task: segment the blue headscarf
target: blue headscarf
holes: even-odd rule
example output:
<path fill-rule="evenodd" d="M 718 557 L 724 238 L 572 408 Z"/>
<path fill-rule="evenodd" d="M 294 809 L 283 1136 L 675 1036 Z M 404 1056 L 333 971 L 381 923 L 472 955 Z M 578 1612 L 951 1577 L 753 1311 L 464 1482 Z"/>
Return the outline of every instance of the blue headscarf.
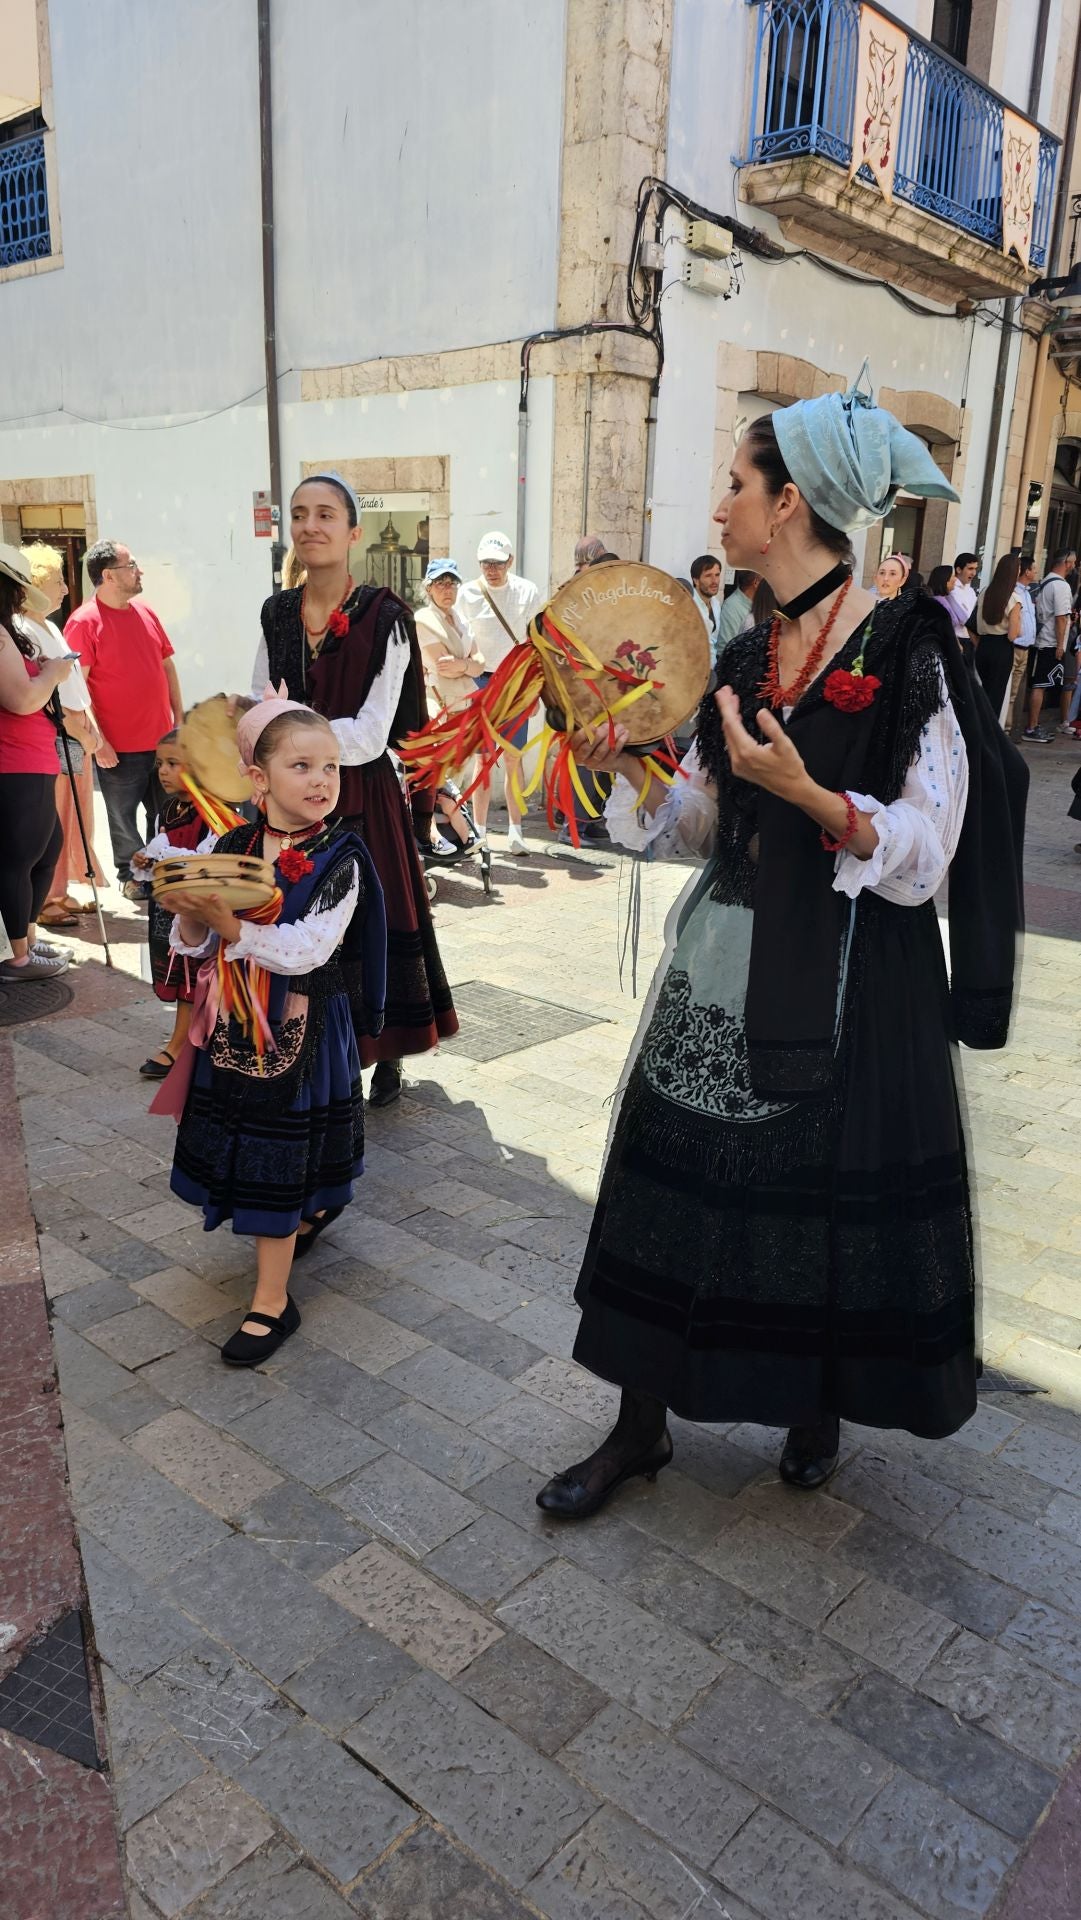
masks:
<path fill-rule="evenodd" d="M 887 411 L 875 405 L 872 392 L 860 390 L 868 367 L 866 361 L 857 380 L 844 396 L 833 393 L 774 411 L 772 421 L 780 451 L 792 480 L 814 510 L 833 528 L 848 532 L 870 526 L 889 512 L 899 491 L 957 502 L 959 498 L 922 442 Z"/>

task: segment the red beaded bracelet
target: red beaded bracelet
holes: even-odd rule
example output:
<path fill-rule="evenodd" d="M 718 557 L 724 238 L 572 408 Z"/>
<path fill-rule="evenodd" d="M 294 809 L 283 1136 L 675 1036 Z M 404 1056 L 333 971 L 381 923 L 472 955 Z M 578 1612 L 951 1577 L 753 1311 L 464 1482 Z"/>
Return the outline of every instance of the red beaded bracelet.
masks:
<path fill-rule="evenodd" d="M 846 809 L 846 824 L 842 836 L 834 840 L 824 827 L 820 833 L 821 844 L 827 852 L 835 853 L 843 850 L 854 837 L 859 828 L 859 816 L 856 806 L 847 792 L 840 792 L 836 795 L 844 801 Z"/>

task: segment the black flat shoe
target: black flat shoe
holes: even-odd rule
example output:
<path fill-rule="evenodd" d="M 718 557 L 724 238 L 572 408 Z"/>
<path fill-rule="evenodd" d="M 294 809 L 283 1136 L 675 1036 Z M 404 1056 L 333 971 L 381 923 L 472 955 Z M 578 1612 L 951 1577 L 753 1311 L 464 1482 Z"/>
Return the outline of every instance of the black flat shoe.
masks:
<path fill-rule="evenodd" d="M 327 1210 L 310 1222 L 303 1222 L 311 1229 L 302 1235 L 298 1230 L 294 1252 L 294 1262 L 304 1256 L 319 1237 L 319 1234 L 341 1216 L 345 1209 L 343 1205 Z"/>
<path fill-rule="evenodd" d="M 286 1308 L 277 1318 L 255 1310 L 247 1312 L 242 1321 L 253 1321 L 265 1326 L 269 1331 L 264 1335 L 249 1334 L 240 1329 L 222 1346 L 221 1355 L 225 1364 L 236 1367 L 255 1367 L 271 1357 L 288 1337 L 301 1326 L 301 1315 L 294 1302 L 287 1296 Z"/>
<path fill-rule="evenodd" d="M 160 1051 L 168 1055 L 169 1065 L 150 1056 L 139 1069 L 140 1076 L 155 1081 L 165 1079 L 175 1064 L 175 1059 L 164 1046 Z"/>
<path fill-rule="evenodd" d="M 827 1483 L 838 1468 L 840 1420 L 832 1417 L 812 1427 L 794 1427 L 789 1430 L 779 1465 L 780 1476 L 789 1486 L 806 1491 L 817 1490 Z"/>
<path fill-rule="evenodd" d="M 375 1069 L 368 1098 L 368 1105 L 374 1108 L 387 1107 L 400 1097 L 403 1085 L 403 1076 L 400 1062 L 380 1062 Z"/>
<path fill-rule="evenodd" d="M 671 1462 L 674 1450 L 670 1435 L 666 1428 L 661 1437 L 644 1452 L 625 1459 L 622 1465 L 616 1464 L 609 1476 L 596 1485 L 590 1486 L 577 1476 L 589 1467 L 589 1462 L 584 1462 L 552 1478 L 536 1495 L 536 1504 L 545 1512 L 563 1519 L 583 1519 L 597 1512 L 623 1483 L 634 1477 L 642 1476 L 652 1483 L 660 1471 Z"/>

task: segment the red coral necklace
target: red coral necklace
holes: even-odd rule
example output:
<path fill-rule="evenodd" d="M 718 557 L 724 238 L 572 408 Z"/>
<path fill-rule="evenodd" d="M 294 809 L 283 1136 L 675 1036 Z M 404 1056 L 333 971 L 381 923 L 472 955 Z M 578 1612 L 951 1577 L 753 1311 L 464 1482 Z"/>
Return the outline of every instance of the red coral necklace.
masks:
<path fill-rule="evenodd" d="M 774 709 L 796 706 L 820 669 L 830 635 L 852 583 L 850 574 L 841 586 L 819 635 L 795 681 L 787 688 L 781 684 L 779 668 L 779 655 L 783 621 L 779 614 L 775 616 L 770 629 L 768 644 L 768 669 L 759 691 L 760 697 Z"/>
<path fill-rule="evenodd" d="M 318 630 L 310 628 L 306 619 L 307 583 L 301 591 L 300 616 L 309 647 L 314 654 L 318 654 L 328 632 L 340 637 L 348 630 L 348 618 L 343 609 L 355 590 L 355 584 L 349 576 L 345 592 L 338 604 L 330 613 L 324 626 Z"/>

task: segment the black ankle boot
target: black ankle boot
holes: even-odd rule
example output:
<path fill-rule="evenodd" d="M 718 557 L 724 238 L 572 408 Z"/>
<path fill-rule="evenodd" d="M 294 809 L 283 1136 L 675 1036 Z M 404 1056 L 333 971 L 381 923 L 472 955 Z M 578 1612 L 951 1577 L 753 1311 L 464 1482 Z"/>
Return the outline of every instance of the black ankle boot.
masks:
<path fill-rule="evenodd" d="M 673 1457 L 673 1446 L 666 1424 L 666 1410 L 663 1403 L 650 1396 L 623 1390 L 619 1420 L 610 1435 L 591 1456 L 552 1478 L 536 1495 L 537 1506 L 553 1516 L 569 1519 L 585 1519 L 600 1509 L 620 1485 L 634 1477 L 643 1476 L 652 1482 Z"/>
<path fill-rule="evenodd" d="M 389 1106 L 400 1097 L 403 1085 L 402 1060 L 378 1062 L 374 1071 L 367 1103 L 374 1108 Z"/>
<path fill-rule="evenodd" d="M 789 1485 L 802 1490 L 817 1490 L 831 1478 L 838 1465 L 840 1424 L 838 1416 L 826 1416 L 814 1426 L 793 1427 L 789 1431 L 779 1465 L 780 1476 Z"/>

